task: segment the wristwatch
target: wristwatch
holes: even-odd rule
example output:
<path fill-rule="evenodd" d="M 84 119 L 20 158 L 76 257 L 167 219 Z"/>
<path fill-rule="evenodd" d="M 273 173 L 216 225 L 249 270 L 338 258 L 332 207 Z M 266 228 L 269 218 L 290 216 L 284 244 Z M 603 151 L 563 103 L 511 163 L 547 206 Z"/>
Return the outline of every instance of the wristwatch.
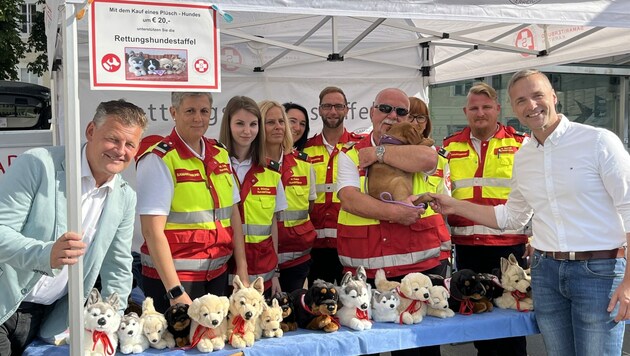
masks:
<path fill-rule="evenodd" d="M 165 295 L 165 299 L 171 299 L 169 300 L 175 299 L 181 296 L 185 291 L 185 289 L 180 285 L 178 285 L 167 291 Z"/>
<path fill-rule="evenodd" d="M 379 145 L 375 147 L 375 151 L 377 160 L 379 163 L 383 163 L 384 161 L 385 146 L 381 145 Z"/>

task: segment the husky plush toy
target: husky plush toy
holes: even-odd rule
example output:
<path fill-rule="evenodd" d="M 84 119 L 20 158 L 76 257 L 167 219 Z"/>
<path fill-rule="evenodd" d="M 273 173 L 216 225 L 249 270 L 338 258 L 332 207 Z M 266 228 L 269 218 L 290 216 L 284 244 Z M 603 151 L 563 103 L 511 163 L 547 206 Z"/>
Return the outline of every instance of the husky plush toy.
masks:
<path fill-rule="evenodd" d="M 117 333 L 119 338 L 119 345 L 121 353 L 126 354 L 137 353 L 141 353 L 149 348 L 149 343 L 143 333 L 143 323 L 139 316 L 135 312 L 131 312 L 123 317 Z"/>
<path fill-rule="evenodd" d="M 510 254 L 508 259 L 502 257 L 500 261 L 500 283 L 503 289 L 503 294 L 493 300 L 497 307 L 505 309 L 515 309 L 521 311 L 534 310 L 533 301 L 531 297 L 531 284 L 530 280 L 523 269 L 519 265 L 514 255 Z"/>
<path fill-rule="evenodd" d="M 136 53 L 132 50 L 128 55 L 129 72 L 133 73 L 136 76 L 143 76 L 147 74 L 146 70 L 144 66 L 144 62 L 145 58 L 142 52 Z"/>
<path fill-rule="evenodd" d="M 380 292 L 382 291 L 374 290 L 371 303 L 372 315 L 372 319 L 377 322 L 397 322 L 399 318 L 399 314 L 397 309 L 400 304 L 400 298 L 395 290 Z"/>
<path fill-rule="evenodd" d="M 372 325 L 369 316 L 371 294 L 367 282 L 366 284 L 367 277 L 363 266 L 359 266 L 356 272 L 356 276 L 353 277 L 351 272 L 346 272 L 341 281 L 341 285 L 339 289 L 339 298 L 341 306 L 337 313 L 340 321 L 341 325 L 347 326 L 355 330 L 364 330 L 371 329 Z"/>
<path fill-rule="evenodd" d="M 118 312 L 119 306 L 119 299 L 117 293 L 113 293 L 106 301 L 102 300 L 98 290 L 94 287 L 91 291 L 86 305 L 84 309 L 84 323 L 85 327 L 84 340 L 85 356 L 97 356 L 114 355 L 118 344 L 118 338 L 117 333 L 121 320 L 121 316 Z"/>

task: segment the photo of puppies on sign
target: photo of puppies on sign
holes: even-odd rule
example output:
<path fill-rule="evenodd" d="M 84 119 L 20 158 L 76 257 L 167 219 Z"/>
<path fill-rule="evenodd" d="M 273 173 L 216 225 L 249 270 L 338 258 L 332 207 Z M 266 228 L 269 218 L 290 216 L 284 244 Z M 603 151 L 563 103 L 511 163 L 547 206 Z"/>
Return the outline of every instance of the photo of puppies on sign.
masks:
<path fill-rule="evenodd" d="M 187 50 L 169 49 L 141 48 L 125 48 L 126 69 L 125 76 L 126 80 L 142 81 L 177 82 L 181 82 L 188 81 L 188 71 Z"/>
<path fill-rule="evenodd" d="M 385 163 L 376 162 L 367 169 L 367 189 L 370 196 L 383 201 L 392 202 L 403 202 L 412 194 L 413 188 L 413 174 L 391 166 Z M 380 141 L 380 145 L 387 147 L 391 145 L 416 145 L 433 146 L 434 140 L 423 136 L 422 132 L 417 126 L 407 122 L 400 122 L 392 125 L 388 131 L 381 135 Z M 430 198 L 428 195 L 423 195 L 412 203 L 415 205 L 426 204 Z"/>

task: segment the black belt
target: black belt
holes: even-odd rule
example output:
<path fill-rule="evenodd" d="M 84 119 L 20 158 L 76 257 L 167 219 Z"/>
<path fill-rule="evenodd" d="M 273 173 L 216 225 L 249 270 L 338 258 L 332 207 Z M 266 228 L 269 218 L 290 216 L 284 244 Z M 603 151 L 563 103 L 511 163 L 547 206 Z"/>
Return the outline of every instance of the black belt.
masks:
<path fill-rule="evenodd" d="M 574 260 L 578 261 L 596 259 L 608 259 L 626 257 L 626 247 L 620 247 L 620 248 L 609 250 L 588 251 L 572 252 L 549 252 L 535 249 L 543 256 L 557 260 Z"/>

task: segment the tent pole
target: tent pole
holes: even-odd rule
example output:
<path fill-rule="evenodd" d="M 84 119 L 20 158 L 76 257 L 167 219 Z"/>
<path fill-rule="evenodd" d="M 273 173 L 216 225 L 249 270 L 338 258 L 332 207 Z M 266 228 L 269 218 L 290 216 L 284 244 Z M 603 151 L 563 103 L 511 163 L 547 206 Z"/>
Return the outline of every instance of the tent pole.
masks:
<path fill-rule="evenodd" d="M 77 32 L 77 21 L 75 17 L 75 5 L 66 1 L 64 11 L 62 32 L 63 44 L 63 56 L 62 73 L 64 73 L 64 86 L 63 90 L 65 131 L 66 161 L 66 175 L 68 231 L 81 232 L 81 219 L 80 156 L 81 148 L 78 87 Z M 83 258 L 81 257 L 76 265 L 69 266 L 68 287 L 70 341 L 70 354 L 74 356 L 84 355 L 84 341 L 83 334 L 84 330 L 83 313 Z"/>

